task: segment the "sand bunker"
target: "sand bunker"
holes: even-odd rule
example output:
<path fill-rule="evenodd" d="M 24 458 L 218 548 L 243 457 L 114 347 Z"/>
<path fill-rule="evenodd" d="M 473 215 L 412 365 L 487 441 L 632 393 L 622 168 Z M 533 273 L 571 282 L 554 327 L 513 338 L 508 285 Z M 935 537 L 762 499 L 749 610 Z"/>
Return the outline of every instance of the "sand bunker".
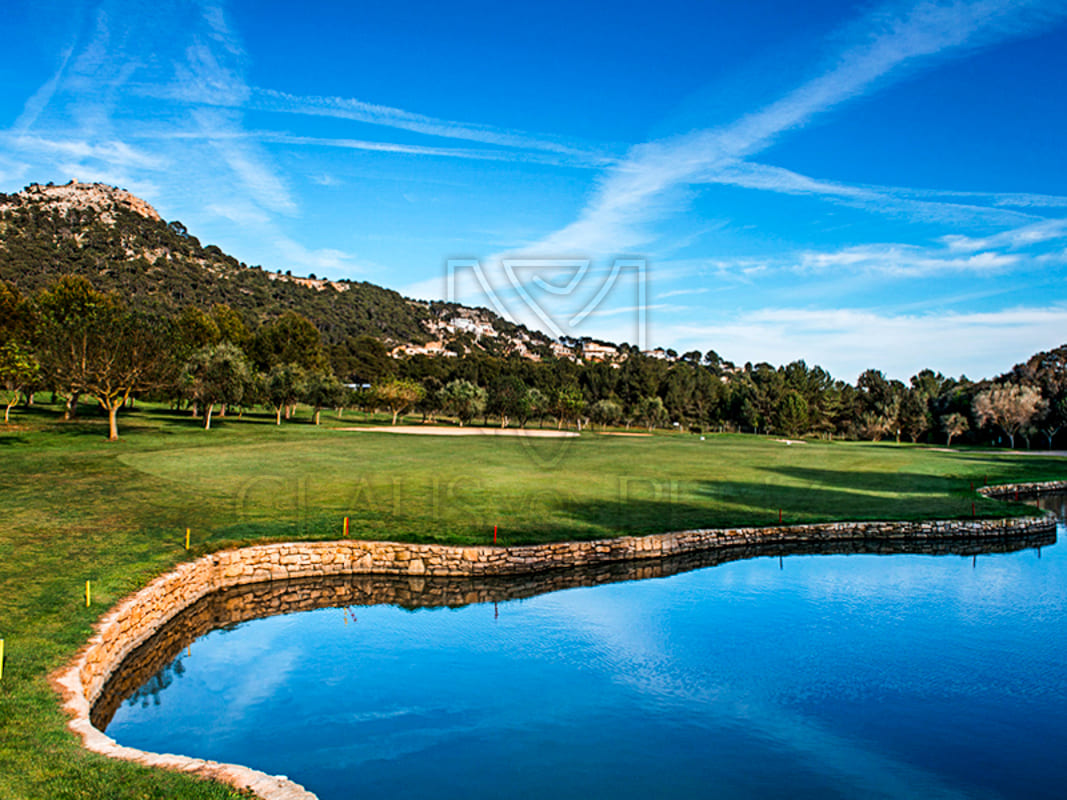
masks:
<path fill-rule="evenodd" d="M 654 434 L 649 433 L 631 432 L 603 432 L 599 435 L 607 436 L 628 437 L 650 437 Z"/>
<path fill-rule="evenodd" d="M 570 431 L 517 429 L 513 428 L 446 427 L 429 425 L 423 426 L 398 425 L 391 426 L 346 427 L 336 429 L 343 431 L 368 432 L 381 432 L 401 434 L 453 436 L 501 436 L 539 438 L 565 438 L 578 437 L 578 433 Z"/>

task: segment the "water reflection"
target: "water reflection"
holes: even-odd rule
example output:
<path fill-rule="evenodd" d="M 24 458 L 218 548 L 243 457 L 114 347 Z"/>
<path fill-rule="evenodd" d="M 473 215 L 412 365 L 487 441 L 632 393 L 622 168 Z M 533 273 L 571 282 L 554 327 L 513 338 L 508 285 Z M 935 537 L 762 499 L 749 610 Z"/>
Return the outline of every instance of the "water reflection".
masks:
<path fill-rule="evenodd" d="M 1009 553 L 1049 546 L 1056 543 L 1056 532 L 999 539 L 940 539 L 821 543 L 806 546 L 773 544 L 723 549 L 655 561 L 626 562 L 517 576 L 490 578 L 447 578 L 359 575 L 249 584 L 210 594 L 180 613 L 129 656 L 111 678 L 92 709 L 91 719 L 95 727 L 104 731 L 124 701 L 132 705 L 160 705 L 160 695 L 185 673 L 181 656 L 198 639 L 215 630 L 235 630 L 242 622 L 324 608 L 343 608 L 344 626 L 358 621 L 357 607 L 388 605 L 406 609 L 429 608 L 455 608 L 484 603 L 494 603 L 494 617 L 500 616 L 497 604 L 574 588 L 666 577 L 736 561 L 765 557 L 776 558 L 780 569 L 785 569 L 784 557 L 802 555 L 889 555 L 970 556 L 975 566 L 979 555 Z M 1067 496 L 1040 499 L 1042 507 L 1062 513 L 1067 505 Z"/>
<path fill-rule="evenodd" d="M 1051 493 L 1023 499 L 1023 502 L 1053 513 L 1062 522 L 1067 521 L 1067 493 Z"/>

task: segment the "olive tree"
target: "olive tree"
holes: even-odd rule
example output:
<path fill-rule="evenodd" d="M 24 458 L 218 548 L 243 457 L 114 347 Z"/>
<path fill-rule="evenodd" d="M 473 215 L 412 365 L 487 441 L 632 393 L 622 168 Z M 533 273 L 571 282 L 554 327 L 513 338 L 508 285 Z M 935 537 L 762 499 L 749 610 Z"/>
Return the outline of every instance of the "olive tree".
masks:
<path fill-rule="evenodd" d="M 466 380 L 456 379 L 447 384 L 442 391 L 442 399 L 444 407 L 448 412 L 456 416 L 461 427 L 483 412 L 486 404 L 487 393 L 484 389 Z"/>
<path fill-rule="evenodd" d="M 1014 448 L 1014 438 L 1017 433 L 1031 422 L 1041 409 L 1042 401 L 1040 392 L 1032 386 L 1011 384 L 994 385 L 977 395 L 974 400 L 974 411 L 980 425 L 995 424 L 1009 437 L 1010 448 Z"/>
<path fill-rule="evenodd" d="M 965 416 L 959 413 L 951 413 L 944 418 L 942 422 L 942 430 L 947 434 L 947 447 L 951 447 L 951 443 L 953 438 L 960 435 L 969 429 L 969 424 Z"/>
<path fill-rule="evenodd" d="M 242 351 L 233 344 L 225 342 L 217 345 L 205 347 L 196 351 L 183 367 L 182 382 L 193 399 L 204 406 L 205 430 L 210 430 L 213 410 L 216 404 L 236 405 L 242 402 L 252 383 L 251 369 Z"/>
<path fill-rule="evenodd" d="M 346 402 L 347 390 L 332 374 L 317 372 L 308 376 L 305 386 L 304 401 L 313 407 L 313 420 L 315 425 L 319 425 L 322 408 L 337 408 Z"/>
<path fill-rule="evenodd" d="M 129 312 L 118 296 L 96 292 L 85 278 L 68 276 L 61 279 L 53 286 L 36 297 L 37 319 L 36 341 L 38 355 L 45 378 L 56 388 L 74 398 L 81 394 L 92 395 L 109 416 L 109 440 L 118 440 L 117 413 L 135 393 L 155 389 L 167 384 L 173 375 L 169 343 L 173 338 L 170 324 L 161 318 Z"/>
<path fill-rule="evenodd" d="M 17 403 L 22 392 L 35 381 L 39 373 L 39 366 L 33 355 L 26 349 L 13 341 L 9 341 L 0 346 L 0 384 L 6 395 L 6 402 L 4 416 L 4 424 L 8 423 L 12 407 Z"/>
<path fill-rule="evenodd" d="M 410 380 L 394 380 L 378 387 L 374 390 L 379 402 L 388 408 L 392 414 L 392 425 L 396 425 L 399 415 L 408 409 L 416 405 L 425 395 L 425 389 L 420 383 Z"/>
<path fill-rule="evenodd" d="M 276 411 L 276 425 L 281 425 L 283 411 L 287 420 L 291 416 L 292 410 L 303 394 L 305 386 L 305 373 L 298 365 L 290 363 L 282 363 L 274 366 L 266 376 L 265 393 L 268 404 Z"/>

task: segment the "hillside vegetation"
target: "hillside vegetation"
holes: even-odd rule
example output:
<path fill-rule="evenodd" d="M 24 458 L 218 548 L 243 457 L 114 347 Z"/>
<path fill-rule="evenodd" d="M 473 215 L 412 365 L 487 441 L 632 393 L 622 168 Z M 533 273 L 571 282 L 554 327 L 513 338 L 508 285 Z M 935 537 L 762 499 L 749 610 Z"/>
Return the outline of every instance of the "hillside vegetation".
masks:
<path fill-rule="evenodd" d="M 353 335 L 369 335 L 395 342 L 425 342 L 428 337 L 421 323 L 433 316 L 428 305 L 410 302 L 396 292 L 367 282 L 305 282 L 244 264 L 213 245 L 204 245 L 179 222 L 165 222 L 143 201 L 131 205 L 126 194 L 100 185 L 85 185 L 76 202 L 66 201 L 48 186 L 11 195 L 0 194 L 0 278 L 28 295 L 51 284 L 62 275 L 86 276 L 101 291 L 117 291 L 138 310 L 173 313 L 191 305 L 207 310 L 222 302 L 241 312 L 251 326 L 291 310 L 312 320 L 328 343 L 340 342 Z"/>

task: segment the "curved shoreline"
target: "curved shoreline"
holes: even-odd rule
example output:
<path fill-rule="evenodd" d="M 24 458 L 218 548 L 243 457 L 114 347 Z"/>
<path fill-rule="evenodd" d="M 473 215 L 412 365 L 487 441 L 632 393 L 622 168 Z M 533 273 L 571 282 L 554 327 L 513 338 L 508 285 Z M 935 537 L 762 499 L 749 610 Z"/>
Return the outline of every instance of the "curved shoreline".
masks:
<path fill-rule="evenodd" d="M 96 622 L 93 635 L 68 665 L 50 676 L 52 684 L 61 695 L 70 726 L 87 749 L 110 757 L 186 772 L 250 790 L 265 800 L 317 800 L 316 796 L 284 776 L 273 776 L 247 767 L 175 755 L 151 753 L 120 745 L 91 724 L 91 712 L 109 679 L 129 655 L 184 610 L 215 592 L 248 584 L 347 575 L 380 575 L 413 578 L 482 578 L 530 574 L 552 570 L 661 559 L 729 548 L 775 545 L 825 545 L 855 541 L 920 542 L 924 540 L 968 540 L 1016 538 L 1055 531 L 1056 518 L 1047 512 L 1039 516 L 985 520 L 953 520 L 918 522 L 848 522 L 750 528 L 702 529 L 646 536 L 508 547 L 435 545 L 353 540 L 267 544 L 217 552 L 177 566 L 115 605 Z M 986 487 L 978 491 L 988 496 L 1033 495 L 1067 489 L 1067 481 Z"/>

